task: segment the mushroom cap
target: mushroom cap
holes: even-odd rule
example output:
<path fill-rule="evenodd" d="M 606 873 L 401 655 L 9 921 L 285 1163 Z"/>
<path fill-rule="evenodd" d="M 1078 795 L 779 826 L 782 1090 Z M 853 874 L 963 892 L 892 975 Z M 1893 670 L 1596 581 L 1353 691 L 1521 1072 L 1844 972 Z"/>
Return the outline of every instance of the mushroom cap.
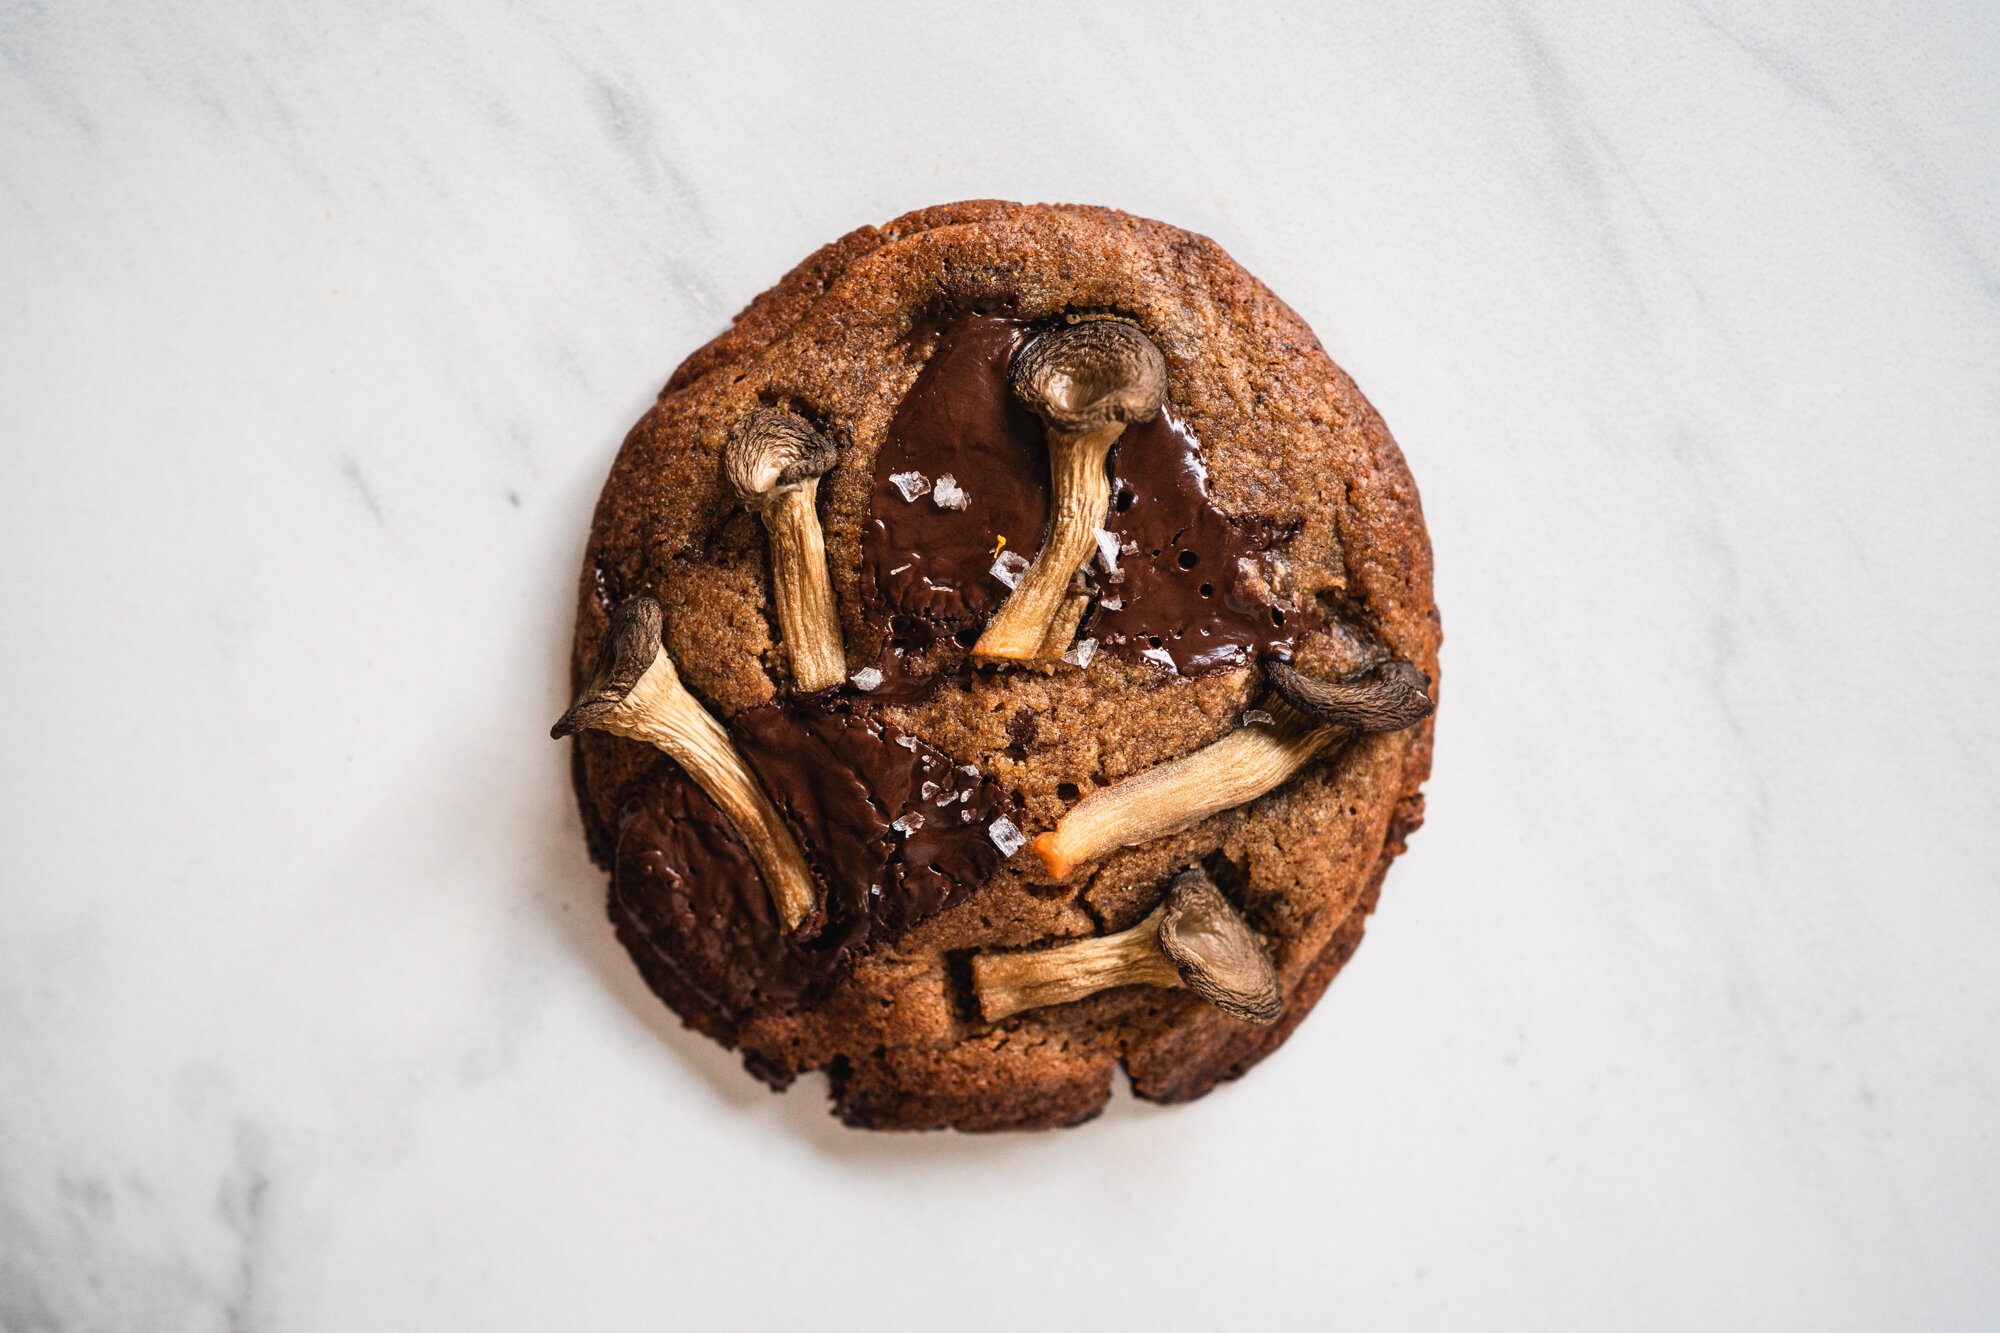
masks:
<path fill-rule="evenodd" d="M 1303 675 L 1285 663 L 1270 662 L 1266 671 L 1275 690 L 1289 705 L 1319 722 L 1363 732 L 1384 732 L 1405 729 L 1431 714 L 1435 706 L 1429 695 L 1430 677 L 1406 661 L 1387 661 L 1344 682 L 1322 682 Z"/>
<path fill-rule="evenodd" d="M 1158 936 L 1161 951 L 1175 965 L 1187 987 L 1225 1013 L 1262 1026 L 1276 1020 L 1282 1008 L 1276 971 L 1251 929 L 1205 873 L 1196 866 L 1177 875 L 1167 896 Z"/>
<path fill-rule="evenodd" d="M 837 448 L 797 415 L 777 409 L 758 409 L 741 418 L 732 429 L 721 458 L 723 474 L 740 502 L 754 507 L 782 491 L 823 475 L 837 459 Z"/>
<path fill-rule="evenodd" d="M 663 611 L 652 597 L 635 596 L 621 603 L 611 615 L 608 629 L 600 642 L 592 674 L 561 719 L 551 729 L 551 737 L 559 739 L 597 724 L 620 706 L 662 651 Z"/>
<path fill-rule="evenodd" d="M 1073 434 L 1096 430 L 1117 422 L 1130 423 L 1152 419 L 1166 399 L 1166 367 L 1158 347 L 1134 324 L 1114 319 L 1095 319 L 1051 329 L 1032 338 L 1016 356 L 1009 374 L 1014 395 L 1053 428 Z"/>

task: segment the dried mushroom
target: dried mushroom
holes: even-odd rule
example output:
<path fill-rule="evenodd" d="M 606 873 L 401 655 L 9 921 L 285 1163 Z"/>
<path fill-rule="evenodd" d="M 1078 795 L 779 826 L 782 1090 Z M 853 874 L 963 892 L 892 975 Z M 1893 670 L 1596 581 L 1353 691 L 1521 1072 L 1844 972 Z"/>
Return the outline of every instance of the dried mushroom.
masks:
<path fill-rule="evenodd" d="M 663 616 L 659 604 L 650 597 L 634 597 L 617 607 L 600 647 L 592 676 L 550 733 L 556 739 L 593 728 L 654 745 L 676 760 L 732 821 L 760 871 L 784 929 L 794 930 L 811 914 L 816 898 L 812 877 L 800 849 L 757 780 L 714 717 L 684 687 L 661 639 Z"/>
<path fill-rule="evenodd" d="M 1248 925 L 1200 868 L 1191 868 L 1177 876 L 1162 904 L 1131 929 L 1107 936 L 1076 940 L 1044 949 L 981 953 L 972 960 L 973 984 L 983 1018 L 993 1022 L 1024 1010 L 1067 1003 L 1116 986 L 1185 987 L 1227 1014 L 1258 1025 L 1274 1022 L 1283 1008 L 1274 967 Z"/>
<path fill-rule="evenodd" d="M 845 652 L 816 505 L 818 480 L 836 461 L 837 449 L 795 414 L 765 408 L 749 414 L 735 425 L 722 456 L 722 472 L 740 503 L 761 515 L 769 535 L 774 599 L 794 681 L 799 691 L 810 692 L 831 688 L 846 678 Z"/>
<path fill-rule="evenodd" d="M 1166 402 L 1166 370 L 1159 349 L 1134 325 L 1118 320 L 1100 319 L 1055 328 L 1033 338 L 1016 357 L 1009 376 L 1015 396 L 1044 420 L 1053 486 L 1050 521 L 1038 552 L 971 651 L 978 661 L 1028 663 L 1061 656 L 1068 638 L 1053 628 L 1065 621 L 1071 635 L 1082 609 L 1071 587 L 1072 577 L 1093 553 L 1111 495 L 1105 459 L 1127 424 L 1152 419 Z"/>
<path fill-rule="evenodd" d="M 1387 662 L 1345 683 L 1318 683 L 1277 662 L 1268 668 L 1277 695 L 1266 703 L 1271 722 L 1246 725 L 1206 747 L 1090 794 L 1067 812 L 1053 830 L 1037 836 L 1030 846 L 1058 882 L 1082 865 L 1120 847 L 1137 845 L 1179 830 L 1213 814 L 1250 802 L 1276 788 L 1336 741 L 1356 732 L 1399 730 L 1415 724 L 1432 711 L 1428 676 L 1405 662 Z"/>

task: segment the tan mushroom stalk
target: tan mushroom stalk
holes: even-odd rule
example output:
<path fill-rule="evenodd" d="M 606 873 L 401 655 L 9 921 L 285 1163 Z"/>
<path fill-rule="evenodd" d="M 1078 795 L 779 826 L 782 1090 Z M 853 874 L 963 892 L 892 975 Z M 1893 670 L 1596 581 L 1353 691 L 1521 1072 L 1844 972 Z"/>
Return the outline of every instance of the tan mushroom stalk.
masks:
<path fill-rule="evenodd" d="M 1274 1022 L 1282 1007 L 1275 970 L 1250 928 L 1202 870 L 1193 867 L 1177 876 L 1163 903 L 1137 925 L 1118 934 L 1078 940 L 1042 950 L 980 953 L 972 961 L 973 982 L 982 1015 L 992 1022 L 1023 1010 L 1070 1002 L 1115 986 L 1142 985 L 1169 988 L 1184 986 L 1226 1013 L 1259 1025 Z"/>
<path fill-rule="evenodd" d="M 1272 723 L 1244 726 L 1206 747 L 1090 794 L 1065 814 L 1055 829 L 1032 840 L 1032 849 L 1055 880 L 1062 881 L 1081 865 L 1118 848 L 1142 844 L 1269 793 L 1337 741 L 1354 732 L 1399 730 L 1415 724 L 1432 711 L 1428 676 L 1406 663 L 1388 662 L 1346 683 L 1315 682 L 1279 662 L 1267 668 L 1278 697 L 1267 701 Z"/>
<path fill-rule="evenodd" d="M 1088 609 L 1091 593 L 1081 574 L 1074 573 L 1052 616 L 1034 656 L 1036 663 L 1051 663 L 1063 657 L 1074 641 L 1079 626 Z"/>
<path fill-rule="evenodd" d="M 714 717 L 685 689 L 661 640 L 663 617 L 659 603 L 648 597 L 633 597 L 617 607 L 600 647 L 592 676 L 550 734 L 558 739 L 589 728 L 653 744 L 674 758 L 732 821 L 760 871 L 784 929 L 795 930 L 812 911 L 816 897 L 810 872 L 797 844 L 757 780 Z"/>
<path fill-rule="evenodd" d="M 1165 363 L 1157 347 L 1134 325 L 1104 318 L 1060 327 L 1036 336 L 1016 357 L 1009 375 L 1015 396 L 1044 420 L 1053 486 L 1050 521 L 1036 556 L 973 648 L 974 659 L 990 662 L 1029 662 L 1062 655 L 1067 641 L 1050 645 L 1052 623 L 1062 607 L 1073 575 L 1096 549 L 1094 534 L 1104 521 L 1111 492 L 1105 462 L 1110 448 L 1129 423 L 1149 420 L 1159 412 L 1166 398 Z"/>
<path fill-rule="evenodd" d="M 816 505 L 818 481 L 837 459 L 836 448 L 801 419 L 784 411 L 765 409 L 751 412 L 734 426 L 722 456 L 722 471 L 739 501 L 762 517 L 769 535 L 774 597 L 796 688 L 807 693 L 832 687 L 846 678 L 845 654 Z"/>

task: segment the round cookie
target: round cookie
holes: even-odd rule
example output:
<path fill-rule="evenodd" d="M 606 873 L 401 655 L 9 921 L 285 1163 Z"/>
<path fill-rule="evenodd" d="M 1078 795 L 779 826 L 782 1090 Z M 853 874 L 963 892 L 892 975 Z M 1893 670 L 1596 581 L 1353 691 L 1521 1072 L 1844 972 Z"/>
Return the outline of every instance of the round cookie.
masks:
<path fill-rule="evenodd" d="M 1440 636 L 1430 555 L 1415 485 L 1382 420 L 1294 313 L 1207 239 L 1108 209 L 979 201 L 932 208 L 846 236 L 815 253 L 682 364 L 623 445 L 599 502 L 584 564 L 574 648 L 575 683 L 586 688 L 619 608 L 657 603 L 658 650 L 694 702 L 714 718 L 807 864 L 813 909 L 793 930 L 761 868 L 770 864 L 690 770 L 632 734 L 577 730 L 572 767 L 592 857 L 613 873 L 610 919 L 650 985 L 692 1027 L 743 1052 L 746 1068 L 778 1089 L 812 1068 L 829 1071 L 837 1114 L 857 1127 L 992 1130 L 1074 1124 L 1100 1112 L 1121 1061 L 1139 1097 L 1182 1102 L 1242 1073 L 1283 1041 L 1357 946 L 1388 866 L 1421 821 Z M 1050 430 L 1011 388 L 1009 370 L 1033 340 L 1100 318 L 1133 324 L 1165 359 L 1166 405 L 1115 438 L 1099 550 L 1069 585 L 1046 653 L 1033 663 L 994 665 L 979 640 L 1051 529 Z M 1124 785 L 1176 762 L 1209 764 L 1188 787 L 1225 792 L 1266 734 L 1307 735 L 1279 786 L 1180 827 L 1064 865 L 1048 848 L 1099 809 L 1150 818 L 1158 784 Z M 1155 919 L 1197 869 L 1274 976 L 1278 1001 L 1248 1018 L 1212 998 L 1184 961 L 1150 962 Z M 998 1016 L 985 961 L 1129 931 L 1152 978 Z M 788 515 L 731 482 L 722 461 L 733 435 L 757 412 L 786 414 L 834 453 Z M 788 533 L 817 516 L 848 682 L 809 694 L 796 689 L 783 627 L 807 624 Z M 1390 723 L 1309 710 L 1384 680 L 1421 693 Z M 629 689 L 650 657 L 622 666 Z"/>

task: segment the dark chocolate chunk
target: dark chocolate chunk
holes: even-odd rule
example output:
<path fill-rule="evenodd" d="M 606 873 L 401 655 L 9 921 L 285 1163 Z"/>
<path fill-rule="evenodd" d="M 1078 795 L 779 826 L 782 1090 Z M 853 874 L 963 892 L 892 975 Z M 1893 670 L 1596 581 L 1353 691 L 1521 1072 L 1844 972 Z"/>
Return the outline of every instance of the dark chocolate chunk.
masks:
<path fill-rule="evenodd" d="M 782 934 L 763 882 L 732 824 L 676 764 L 662 762 L 638 786 L 623 811 L 614 865 L 613 890 L 632 922 L 675 973 L 730 1021 L 765 1009 L 788 1010 L 819 995 L 858 958 L 878 944 L 962 900 L 991 876 L 1003 860 L 987 826 L 1017 810 L 1009 793 L 995 780 L 956 767 L 946 755 L 893 724 L 855 710 L 850 702 L 815 698 L 750 709 L 730 721 L 733 739 L 800 842 L 815 875 L 822 903 L 810 939 Z"/>
<path fill-rule="evenodd" d="M 928 331 L 922 342 L 936 349 L 898 410 L 876 461 L 872 509 L 864 531 L 862 579 L 865 618 L 886 636 L 887 658 L 926 651 L 934 641 L 983 625 L 1011 589 L 993 570 L 1003 553 L 1033 559 L 1049 517 L 1050 487 L 1044 427 L 1009 391 L 1008 363 L 1031 325 L 1008 314 L 966 313 Z M 1153 419 L 1129 426 L 1111 454 L 1113 501 L 1105 526 L 1119 544 L 1115 576 L 1094 559 L 1086 577 L 1099 596 L 1079 630 L 1111 652 L 1185 674 L 1203 674 L 1248 663 L 1265 654 L 1288 658 L 1298 633 L 1316 622 L 1311 609 L 1292 604 L 1284 592 L 1278 548 L 1289 534 L 1267 518 L 1228 516 L 1212 503 L 1199 441 L 1169 406 Z M 936 482 L 946 476 L 963 495 L 963 509 L 937 503 Z M 911 500 L 894 479 L 913 473 L 933 488 Z M 892 681 L 902 676 L 890 660 L 881 667 Z"/>

